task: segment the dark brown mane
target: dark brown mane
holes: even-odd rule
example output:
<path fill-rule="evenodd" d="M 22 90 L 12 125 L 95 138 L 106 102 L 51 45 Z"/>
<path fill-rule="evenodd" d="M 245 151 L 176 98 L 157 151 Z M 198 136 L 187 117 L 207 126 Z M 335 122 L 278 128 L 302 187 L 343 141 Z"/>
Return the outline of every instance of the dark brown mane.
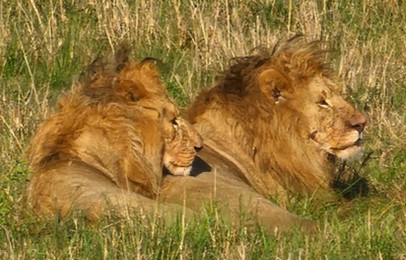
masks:
<path fill-rule="evenodd" d="M 293 79 L 301 80 L 311 78 L 320 73 L 327 78 L 331 78 L 333 74 L 328 63 L 325 62 L 325 56 L 326 52 L 319 47 L 319 42 L 315 41 L 308 43 L 303 43 L 302 37 L 294 37 L 283 44 L 277 44 L 272 51 L 262 48 L 259 54 L 240 57 L 236 57 L 231 60 L 232 65 L 217 78 L 217 84 L 216 88 L 218 92 L 226 94 L 235 94 L 243 97 L 247 92 L 249 88 L 255 80 L 258 72 L 266 68 L 274 68 Z"/>
<path fill-rule="evenodd" d="M 98 56 L 93 62 L 89 64 L 85 70 L 81 74 L 79 78 L 79 84 L 81 85 L 80 92 L 81 95 L 88 97 L 96 103 L 104 102 L 102 103 L 118 102 L 122 101 L 122 97 L 120 97 L 113 87 L 114 82 L 117 77 L 119 72 L 127 65 L 129 64 L 129 57 L 130 49 L 128 45 L 122 44 L 112 56 L 108 57 Z"/>
<path fill-rule="evenodd" d="M 89 105 L 94 104 L 121 103 L 130 101 L 131 102 L 136 101 L 143 97 L 146 93 L 145 87 L 148 86 L 148 92 L 165 96 L 165 89 L 161 87 L 159 74 L 155 67 L 155 63 L 160 63 L 158 59 L 148 57 L 139 62 L 131 61 L 129 57 L 130 49 L 127 44 L 121 44 L 115 53 L 108 57 L 98 56 L 81 74 L 78 83 L 79 87 L 76 91 L 78 96 L 87 97 Z M 144 77 L 148 74 L 148 78 Z"/>
<path fill-rule="evenodd" d="M 109 57 L 105 57 L 100 55 L 93 60 L 80 75 L 79 82 L 80 82 L 86 85 L 91 85 L 90 82 L 102 76 L 106 77 L 107 76 L 112 76 L 116 75 L 119 71 L 123 69 L 123 67 L 129 63 L 129 59 L 130 49 L 128 45 L 123 43 L 119 46 L 114 54 Z"/>
<path fill-rule="evenodd" d="M 217 77 L 218 84 L 217 87 L 221 92 L 225 93 L 236 94 L 242 97 L 246 92 L 246 88 L 250 83 L 253 79 L 253 75 L 256 70 L 268 62 L 269 62 L 270 58 L 269 56 L 255 55 L 250 56 L 236 57 L 231 60 L 232 64 L 228 70 L 224 71 L 221 75 Z"/>

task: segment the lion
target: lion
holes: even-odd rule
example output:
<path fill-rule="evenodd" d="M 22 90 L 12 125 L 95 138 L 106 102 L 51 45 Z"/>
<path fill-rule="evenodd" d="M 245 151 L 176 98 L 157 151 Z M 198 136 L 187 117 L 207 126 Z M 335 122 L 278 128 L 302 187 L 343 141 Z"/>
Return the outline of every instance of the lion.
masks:
<path fill-rule="evenodd" d="M 361 153 L 362 134 L 366 123 L 366 117 L 353 106 L 348 103 L 341 94 L 342 88 L 331 69 L 325 61 L 324 52 L 316 42 L 306 42 L 300 37 L 296 37 L 276 46 L 271 54 L 263 53 L 234 59 L 234 64 L 220 76 L 212 87 L 202 90 L 185 111 L 185 118 L 189 120 L 203 138 L 204 144 L 195 161 L 193 177 L 187 177 L 177 180 L 171 176 L 165 177 L 161 194 L 162 201 L 173 203 L 180 203 L 186 200 L 186 205 L 192 208 L 197 208 L 195 200 L 214 199 L 225 214 L 237 219 L 242 209 L 257 222 L 268 229 L 280 228 L 290 228 L 293 224 L 309 229 L 315 228 L 312 222 L 292 214 L 268 200 L 274 198 L 281 200 L 292 194 L 304 194 L 323 197 L 332 194 L 332 183 L 336 169 L 335 161 L 351 159 Z M 179 189 L 184 189 L 185 196 L 179 196 Z"/>
<path fill-rule="evenodd" d="M 59 215 L 65 217 L 77 210 L 83 212 L 88 219 L 94 220 L 105 214 L 113 214 L 119 216 L 126 216 L 129 209 L 137 211 L 143 215 L 156 214 L 159 209 L 167 216 L 174 215 L 183 208 L 176 205 L 163 205 L 157 209 L 157 200 L 164 168 L 174 175 L 189 175 L 197 150 L 201 148 L 202 142 L 199 135 L 189 123 L 181 117 L 177 107 L 168 96 L 164 87 L 159 78 L 159 74 L 153 59 L 149 58 L 137 63 L 129 60 L 129 47 L 124 45 L 110 58 L 97 58 L 80 77 L 70 90 L 59 98 L 57 110 L 40 125 L 32 139 L 27 152 L 31 174 L 27 189 L 27 201 L 34 211 L 43 216 Z"/>

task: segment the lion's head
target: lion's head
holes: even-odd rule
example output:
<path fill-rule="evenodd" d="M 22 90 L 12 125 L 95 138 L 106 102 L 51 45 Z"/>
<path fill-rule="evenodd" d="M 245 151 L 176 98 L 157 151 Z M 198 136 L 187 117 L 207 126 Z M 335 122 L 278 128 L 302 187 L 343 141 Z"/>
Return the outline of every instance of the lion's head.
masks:
<path fill-rule="evenodd" d="M 162 118 L 161 125 L 165 142 L 163 160 L 163 164 L 170 173 L 174 175 L 184 176 L 190 174 L 193 160 L 196 155 L 196 151 L 200 149 L 202 145 L 201 137 L 193 127 L 188 122 L 181 118 L 179 110 L 167 95 L 165 87 L 161 83 L 158 77 L 158 72 L 154 64 L 155 59 L 148 58 L 137 64 L 129 64 L 121 69 L 117 78 L 118 92 L 128 100 L 135 99 L 137 106 L 141 106 L 147 109 L 158 111 L 158 118 Z M 135 81 L 136 85 L 132 94 L 126 91 L 126 84 L 132 85 Z"/>
<path fill-rule="evenodd" d="M 169 172 L 174 175 L 183 176 L 189 175 L 192 169 L 192 163 L 197 151 L 201 149 L 203 144 L 200 136 L 197 131 L 193 128 L 189 122 L 178 116 L 172 123 L 176 133 L 171 135 L 173 136 L 165 139 L 166 143 L 165 151 L 163 159 L 164 165 Z"/>
<path fill-rule="evenodd" d="M 305 43 L 299 38 L 295 38 L 275 48 L 272 54 L 263 54 L 236 58 L 234 65 L 220 77 L 214 87 L 203 91 L 188 110 L 188 117 L 205 139 L 214 140 L 215 149 L 228 153 L 231 157 L 246 158 L 245 166 L 253 162 L 259 170 L 255 177 L 245 172 L 245 179 L 260 192 L 273 193 L 276 187 L 297 192 L 313 192 L 320 188 L 328 188 L 332 180 L 334 169 L 332 157 L 348 159 L 357 155 L 361 150 L 360 146 L 366 119 L 364 115 L 346 101 L 342 95 L 342 86 L 338 83 L 331 70 L 324 60 L 324 53 L 315 42 Z"/>
<path fill-rule="evenodd" d="M 289 114 L 293 113 L 297 115 L 291 119 L 298 118 L 298 122 L 292 122 L 295 132 L 301 136 L 302 140 L 312 140 L 318 149 L 343 159 L 348 159 L 358 154 L 361 150 L 360 145 L 366 120 L 365 116 L 348 103 L 342 96 L 342 88 L 333 77 L 332 73 L 322 59 L 320 50 L 316 49 L 315 42 L 300 48 L 293 44 L 285 47 L 275 53 L 271 59 L 258 70 L 258 88 L 279 113 Z"/>

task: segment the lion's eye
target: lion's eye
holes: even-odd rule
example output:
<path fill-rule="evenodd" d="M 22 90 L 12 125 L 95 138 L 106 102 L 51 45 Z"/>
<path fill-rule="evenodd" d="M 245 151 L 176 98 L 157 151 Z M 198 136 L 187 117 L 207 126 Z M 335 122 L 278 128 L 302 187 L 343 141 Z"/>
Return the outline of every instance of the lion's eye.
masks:
<path fill-rule="evenodd" d="M 330 107 L 330 106 L 327 101 L 323 98 L 324 99 L 322 99 L 316 103 L 318 104 L 318 105 L 324 108 L 326 108 Z"/>
<path fill-rule="evenodd" d="M 171 120 L 172 125 L 175 130 L 178 130 L 179 127 L 177 118 L 175 118 Z"/>

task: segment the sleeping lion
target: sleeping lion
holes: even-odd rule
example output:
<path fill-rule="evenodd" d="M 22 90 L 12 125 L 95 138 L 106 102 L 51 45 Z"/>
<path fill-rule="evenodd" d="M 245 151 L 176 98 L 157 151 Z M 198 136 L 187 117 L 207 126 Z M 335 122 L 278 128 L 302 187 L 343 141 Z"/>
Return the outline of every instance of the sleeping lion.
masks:
<path fill-rule="evenodd" d="M 74 210 L 82 211 L 90 219 L 95 219 L 106 213 L 122 216 L 127 215 L 129 209 L 144 215 L 157 213 L 167 216 L 174 215 L 182 209 L 176 205 L 163 205 L 157 208 L 156 198 L 159 192 L 164 166 L 172 175 L 189 175 L 196 152 L 202 145 L 200 137 L 190 124 L 179 116 L 179 110 L 168 97 L 165 88 L 160 81 L 157 69 L 151 59 L 146 59 L 138 63 L 128 60 L 129 47 L 122 46 L 111 58 L 97 58 L 81 76 L 78 83 L 58 99 L 58 109 L 40 125 L 32 139 L 27 155 L 32 173 L 27 190 L 28 203 L 38 214 L 48 216 L 55 214 L 67 216 Z"/>

